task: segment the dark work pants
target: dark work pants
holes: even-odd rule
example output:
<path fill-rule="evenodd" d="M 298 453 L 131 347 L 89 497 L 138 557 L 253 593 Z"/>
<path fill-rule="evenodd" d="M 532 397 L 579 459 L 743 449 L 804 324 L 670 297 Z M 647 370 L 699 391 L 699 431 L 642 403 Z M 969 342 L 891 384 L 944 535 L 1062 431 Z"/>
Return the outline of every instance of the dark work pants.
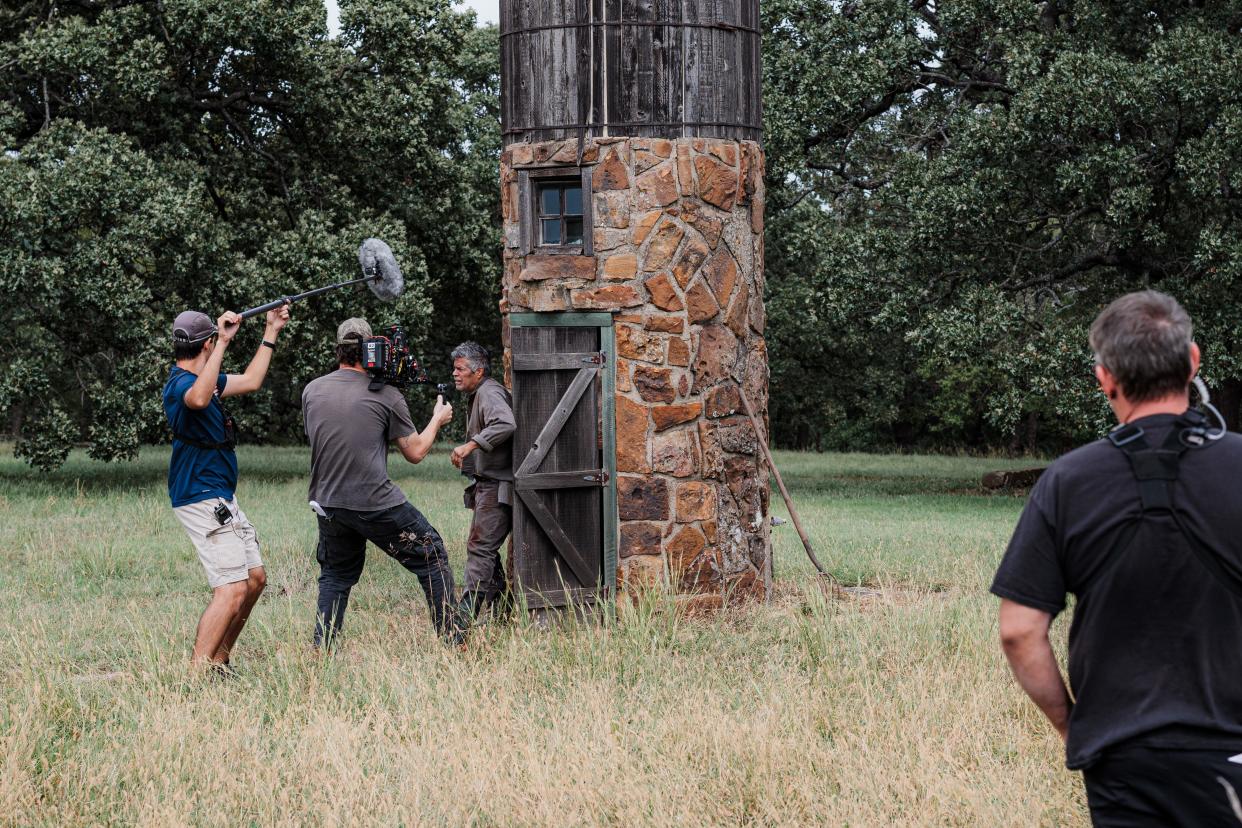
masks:
<path fill-rule="evenodd" d="M 1242 753 L 1241 741 L 1234 749 L 1185 750 L 1124 747 L 1108 752 L 1083 774 L 1093 825 L 1099 828 L 1149 828 L 1179 826 L 1242 826 L 1242 793 L 1242 764 L 1228 762 L 1229 757 Z"/>
<path fill-rule="evenodd" d="M 319 580 L 318 615 L 314 638 L 315 646 L 321 645 L 326 635 L 333 637 L 340 632 L 351 589 L 358 582 L 364 566 L 366 543 L 370 541 L 416 575 L 426 598 L 435 628 L 442 635 L 450 631 L 455 619 L 453 614 L 454 580 L 443 541 L 438 533 L 416 508 L 407 502 L 379 511 L 366 512 L 343 509 L 325 509 L 328 517 L 318 516 L 319 540 L 316 556 L 321 568 Z"/>
<path fill-rule="evenodd" d="M 490 480 L 478 480 L 467 492 L 466 502 L 473 509 L 473 513 L 467 545 L 467 558 L 465 568 L 465 592 L 478 594 L 489 599 L 494 599 L 505 591 L 506 585 L 504 570 L 499 551 L 510 531 L 511 523 L 511 505 L 499 503 L 500 483 Z"/>

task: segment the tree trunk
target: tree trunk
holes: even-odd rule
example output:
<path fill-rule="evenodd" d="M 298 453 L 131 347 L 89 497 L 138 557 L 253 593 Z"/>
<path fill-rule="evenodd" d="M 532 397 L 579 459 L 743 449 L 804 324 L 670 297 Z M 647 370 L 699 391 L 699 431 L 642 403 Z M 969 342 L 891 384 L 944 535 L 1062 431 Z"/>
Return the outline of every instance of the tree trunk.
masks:
<path fill-rule="evenodd" d="M 17 441 L 20 437 L 22 426 L 24 422 L 25 404 L 20 402 L 14 404 L 10 410 L 9 427 L 9 435 L 11 440 Z"/>
<path fill-rule="evenodd" d="M 1239 431 L 1239 416 L 1242 411 L 1242 380 L 1233 379 L 1223 381 L 1213 398 L 1213 402 L 1224 418 L 1229 431 Z"/>

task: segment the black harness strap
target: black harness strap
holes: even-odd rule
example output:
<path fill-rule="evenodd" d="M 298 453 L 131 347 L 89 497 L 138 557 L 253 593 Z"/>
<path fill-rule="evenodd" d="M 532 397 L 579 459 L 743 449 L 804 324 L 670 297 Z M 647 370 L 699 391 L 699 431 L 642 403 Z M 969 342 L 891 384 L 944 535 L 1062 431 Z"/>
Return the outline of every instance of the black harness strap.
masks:
<path fill-rule="evenodd" d="M 209 443 L 200 441 L 180 435 L 174 432 L 173 438 L 187 445 L 201 449 L 212 450 L 230 450 L 234 449 L 236 445 L 235 441 L 231 440 L 220 442 Z"/>
<path fill-rule="evenodd" d="M 1204 445 L 1204 418 L 1193 410 L 1178 420 L 1160 447 L 1156 449 L 1151 448 L 1145 438 L 1144 429 L 1130 423 L 1109 433 L 1109 441 L 1126 454 L 1138 484 L 1142 510 L 1139 521 L 1149 512 L 1163 512 L 1168 514 L 1194 554 L 1220 584 L 1242 598 L 1242 578 L 1225 570 L 1218 556 L 1185 525 L 1174 502 L 1173 489 L 1179 477 L 1180 459 L 1187 449 Z"/>
<path fill-rule="evenodd" d="M 220 399 L 216 396 L 215 400 L 220 407 L 222 413 L 226 440 L 219 442 L 206 442 L 187 437 L 172 431 L 172 436 L 177 440 L 185 444 L 196 448 L 208 450 L 233 450 L 236 446 L 236 429 L 235 422 Z"/>
<path fill-rule="evenodd" d="M 1152 449 L 1147 443 L 1144 430 L 1138 426 L 1128 424 L 1122 428 L 1109 433 L 1109 440 L 1126 454 L 1138 484 L 1143 511 L 1173 511 L 1172 484 L 1178 480 L 1180 456 L 1186 448 L 1180 441 L 1180 430 L 1175 427 L 1160 448 Z"/>

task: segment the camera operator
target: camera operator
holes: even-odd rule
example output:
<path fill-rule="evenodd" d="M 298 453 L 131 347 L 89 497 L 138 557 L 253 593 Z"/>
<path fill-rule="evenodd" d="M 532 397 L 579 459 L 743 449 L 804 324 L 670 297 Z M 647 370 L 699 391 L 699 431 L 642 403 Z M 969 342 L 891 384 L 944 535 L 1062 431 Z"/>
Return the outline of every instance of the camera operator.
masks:
<path fill-rule="evenodd" d="M 511 439 L 515 426 L 510 394 L 502 384 L 489 376 L 490 359 L 487 350 L 475 342 L 465 342 L 452 351 L 454 384 L 457 390 L 469 396 L 466 432 L 467 442 L 452 451 L 451 462 L 471 479 L 465 494 L 465 504 L 473 513 L 467 544 L 464 591 L 460 608 L 463 615 L 472 621 L 488 604 L 494 604 L 506 590 L 505 574 L 499 551 L 511 528 L 512 474 Z"/>
<path fill-rule="evenodd" d="M 267 581 L 255 530 L 234 499 L 238 475 L 232 420 L 223 407 L 220 399 L 259 390 L 266 376 L 278 334 L 290 318 L 288 305 L 268 312 L 263 340 L 243 374 L 233 375 L 221 372 L 222 359 L 242 320 L 239 315 L 226 311 L 214 325 L 206 314 L 189 310 L 177 315 L 172 328 L 175 364 L 163 389 L 163 406 L 174 437 L 168 477 L 169 496 L 175 513 L 195 547 L 214 593 L 198 624 L 191 659 L 192 664 L 210 664 L 215 671 L 231 676 L 230 653 Z"/>
<path fill-rule="evenodd" d="M 1223 421 L 1200 392 L 1216 423 L 1189 406 L 1189 387 L 1199 368 L 1200 354 L 1187 313 L 1173 298 L 1153 290 L 1125 295 L 1105 308 L 1089 330 L 1097 381 L 1119 423 L 1107 436 L 1062 456 L 1046 470 L 1032 491 L 991 588 L 1001 598 L 999 623 L 1002 646 L 1017 680 L 1066 742 L 1067 767 L 1082 770 L 1092 821 L 1097 826 L 1237 825 L 1231 796 L 1242 791 L 1242 585 L 1242 492 L 1235 477 L 1242 462 L 1242 437 L 1224 432 Z M 1068 691 L 1048 636 L 1050 621 L 1065 608 L 1067 592 L 1077 596 L 1068 644 Z"/>
<path fill-rule="evenodd" d="M 386 384 L 370 391 L 371 381 L 362 364 L 363 342 L 373 334 L 366 320 L 352 317 L 338 327 L 336 341 L 337 370 L 308 383 L 301 398 L 305 425 L 311 448 L 310 502 L 317 515 L 319 537 L 316 556 L 320 565 L 318 617 L 313 640 L 317 648 L 340 633 L 351 590 L 362 574 L 368 540 L 417 576 L 427 601 L 434 626 L 440 635 L 457 644 L 463 638 L 453 605 L 454 581 L 441 536 L 389 478 L 387 470 L 387 442 L 394 442 L 407 462 L 418 463 L 429 453 L 440 427 L 452 418 L 452 407 L 438 397 L 431 420 L 421 433 L 413 425 L 406 400 L 398 389 Z"/>

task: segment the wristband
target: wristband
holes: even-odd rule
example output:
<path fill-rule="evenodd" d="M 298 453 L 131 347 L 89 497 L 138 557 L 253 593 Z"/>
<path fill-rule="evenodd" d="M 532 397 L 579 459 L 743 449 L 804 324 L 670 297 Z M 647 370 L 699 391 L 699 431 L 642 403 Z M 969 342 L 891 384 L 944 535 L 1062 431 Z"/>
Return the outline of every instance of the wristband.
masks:
<path fill-rule="evenodd" d="M 275 343 L 265 339 L 261 341 L 261 346 L 265 346 L 275 351 L 276 347 Z"/>

